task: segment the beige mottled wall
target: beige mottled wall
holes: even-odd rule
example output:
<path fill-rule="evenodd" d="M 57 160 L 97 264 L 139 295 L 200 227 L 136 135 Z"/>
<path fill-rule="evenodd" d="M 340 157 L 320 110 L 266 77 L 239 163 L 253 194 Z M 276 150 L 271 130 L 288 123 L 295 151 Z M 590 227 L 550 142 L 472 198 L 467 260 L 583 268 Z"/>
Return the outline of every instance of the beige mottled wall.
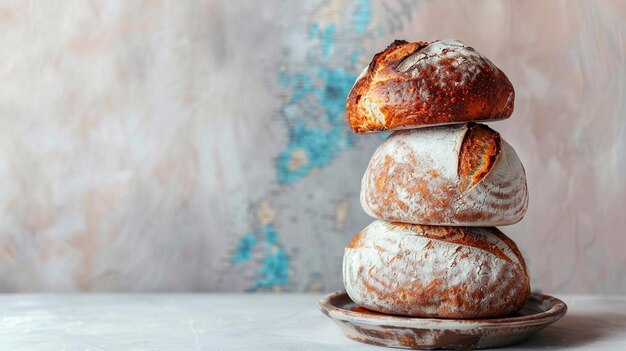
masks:
<path fill-rule="evenodd" d="M 350 238 L 370 221 L 358 206 L 359 179 L 380 137 L 362 137 L 329 149 L 326 142 L 301 144 L 333 156 L 318 164 L 310 148 L 286 146 L 301 143 L 294 127 L 300 123 L 328 130 L 336 122 L 321 120 L 326 102 L 333 106 L 347 94 L 321 73 L 329 68 L 355 76 L 372 55 L 397 37 L 409 40 L 460 39 L 484 53 L 509 76 L 516 89 L 515 113 L 509 120 L 491 124 L 515 147 L 527 170 L 530 193 L 529 212 L 521 223 L 502 229 L 516 241 L 527 258 L 535 289 L 562 292 L 626 292 L 626 21 L 626 1 L 357 1 L 267 2 L 237 1 L 70 1 L 0 1 L 0 291 L 23 291 L 332 290 L 341 288 L 341 251 Z M 314 76 L 306 96 L 296 105 L 297 87 L 285 86 L 281 75 L 312 71 Z M 279 166 L 284 153 L 288 172 L 308 169 L 292 183 L 282 181 Z M 322 31 L 330 27 L 328 48 L 312 26 Z M 315 95 L 316 88 L 330 95 Z"/>

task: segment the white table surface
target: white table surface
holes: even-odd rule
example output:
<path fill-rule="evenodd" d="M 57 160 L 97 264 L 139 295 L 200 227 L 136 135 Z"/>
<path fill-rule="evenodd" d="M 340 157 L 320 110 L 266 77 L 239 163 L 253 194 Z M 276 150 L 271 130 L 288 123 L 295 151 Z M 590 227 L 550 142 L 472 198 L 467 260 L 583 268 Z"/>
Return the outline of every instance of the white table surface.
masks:
<path fill-rule="evenodd" d="M 50 295 L 0 295 L 0 350 L 278 350 L 383 350 L 383 348 L 358 343 L 345 338 L 336 325 L 319 311 L 316 302 L 322 295 L 286 294 L 184 294 Z M 626 350 L 626 296 L 599 296 L 559 295 L 569 306 L 568 314 L 561 320 L 541 332 L 528 342 L 508 349 L 521 350 L 559 349 L 574 350 Z"/>

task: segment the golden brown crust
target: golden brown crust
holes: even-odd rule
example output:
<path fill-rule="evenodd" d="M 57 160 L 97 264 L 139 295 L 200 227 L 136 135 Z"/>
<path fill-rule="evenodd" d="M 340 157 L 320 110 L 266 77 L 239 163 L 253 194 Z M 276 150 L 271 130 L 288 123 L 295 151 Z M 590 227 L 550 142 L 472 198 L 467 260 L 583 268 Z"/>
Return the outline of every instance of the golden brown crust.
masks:
<path fill-rule="evenodd" d="M 360 239 L 364 234 L 362 231 L 355 236 L 353 238 L 349 243 L 347 246 L 349 248 L 357 248 L 361 247 Z"/>
<path fill-rule="evenodd" d="M 497 158 L 501 151 L 501 139 L 499 133 L 482 124 L 473 124 L 469 125 L 462 144 L 459 159 L 458 173 L 460 180 L 459 186 L 463 192 L 475 185 L 487 175 L 495 163 Z"/>
<path fill-rule="evenodd" d="M 362 77 L 357 80 L 348 97 L 346 107 L 346 114 L 349 125 L 357 133 L 366 133 L 474 121 L 498 120 L 508 118 L 513 111 L 514 93 L 512 85 L 504 73 L 472 48 L 452 39 L 432 43 L 396 41 L 381 53 L 376 54 Z"/>

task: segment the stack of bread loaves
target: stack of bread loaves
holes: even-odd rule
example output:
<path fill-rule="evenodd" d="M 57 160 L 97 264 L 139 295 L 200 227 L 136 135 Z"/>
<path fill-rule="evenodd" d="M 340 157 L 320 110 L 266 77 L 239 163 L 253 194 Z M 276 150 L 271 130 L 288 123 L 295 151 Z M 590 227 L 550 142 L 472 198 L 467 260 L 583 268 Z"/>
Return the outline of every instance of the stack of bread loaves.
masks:
<path fill-rule="evenodd" d="M 363 209 L 376 220 L 354 237 L 345 250 L 343 265 L 343 278 L 347 293 L 356 304 L 371 310 L 391 314 L 425 317 L 456 318 L 479 318 L 508 315 L 521 308 L 530 293 L 529 278 L 524 260 L 514 242 L 494 226 L 515 224 L 525 215 L 528 199 L 525 171 L 513 148 L 493 129 L 473 122 L 507 119 L 513 111 L 514 89 L 505 74 L 477 51 L 456 40 L 443 40 L 430 43 L 395 41 L 384 51 L 377 54 L 358 78 L 347 99 L 347 121 L 356 134 L 396 130 L 376 149 L 363 178 L 360 198 Z"/>

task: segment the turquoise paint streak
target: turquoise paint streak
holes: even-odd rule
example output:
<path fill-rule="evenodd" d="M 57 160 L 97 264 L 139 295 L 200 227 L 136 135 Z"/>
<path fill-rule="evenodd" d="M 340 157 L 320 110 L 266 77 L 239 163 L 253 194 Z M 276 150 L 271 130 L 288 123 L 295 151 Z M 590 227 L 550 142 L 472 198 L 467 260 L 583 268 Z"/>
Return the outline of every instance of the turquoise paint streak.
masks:
<path fill-rule="evenodd" d="M 355 51 L 356 52 L 352 52 L 350 59 L 350 65 L 353 66 L 357 63 L 360 56 L 360 54 L 359 53 Z"/>
<path fill-rule="evenodd" d="M 250 260 L 252 251 L 254 247 L 255 247 L 257 243 L 257 237 L 253 234 L 245 234 L 240 240 L 237 246 L 236 253 L 232 256 L 231 261 L 232 264 L 238 264 L 246 262 Z"/>
<path fill-rule="evenodd" d="M 318 52 L 312 51 L 308 53 L 312 63 L 310 70 L 293 74 L 283 71 L 278 72 L 278 85 L 291 96 L 283 108 L 285 121 L 289 128 L 289 139 L 285 149 L 277 156 L 276 165 L 278 184 L 291 184 L 308 175 L 313 169 L 328 165 L 341 151 L 354 145 L 354 134 L 348 129 L 344 120 L 346 98 L 359 72 L 354 72 L 354 67 L 360 56 L 360 49 L 352 52 L 347 66 L 333 67 L 329 62 L 335 52 L 335 38 L 337 34 L 335 24 L 331 24 L 322 29 L 318 23 L 312 23 L 309 29 L 309 37 L 319 39 Z M 256 272 L 258 276 L 249 292 L 284 285 L 289 282 L 289 258 L 280 243 L 278 233 L 272 225 L 265 225 L 257 229 L 257 235 L 247 234 L 241 239 L 231 260 L 233 264 L 248 262 L 251 258 L 251 253 L 258 243 L 258 236 L 264 241 L 264 255 L 261 266 Z M 357 7 L 352 19 L 352 30 L 364 35 L 371 21 L 371 5 L 369 0 L 359 0 Z M 307 111 L 307 105 L 312 103 L 320 108 L 325 125 L 311 125 L 312 116 L 305 113 L 291 119 L 286 112 L 292 105 L 303 104 L 302 111 Z M 295 150 L 301 150 L 305 152 L 308 162 L 296 169 L 290 169 L 289 164 Z"/>
<path fill-rule="evenodd" d="M 257 291 L 261 289 L 285 285 L 289 282 L 289 260 L 284 249 L 280 245 L 278 233 L 270 223 L 259 228 L 259 235 L 263 242 L 264 257 L 262 259 L 261 266 L 256 272 L 258 276 L 249 291 Z M 255 234 L 246 234 L 238 243 L 236 252 L 231 259 L 231 264 L 240 264 L 249 262 L 252 257 L 252 251 L 257 245 L 259 240 Z"/>
<path fill-rule="evenodd" d="M 318 39 L 319 47 L 311 49 L 307 54 L 310 59 L 311 69 L 302 72 L 288 73 L 284 71 L 278 72 L 278 85 L 290 94 L 290 98 L 282 109 L 289 129 L 289 139 L 287 145 L 278 156 L 276 162 L 277 179 L 279 184 L 291 184 L 307 176 L 315 168 L 326 166 L 343 150 L 354 145 L 354 135 L 349 131 L 343 118 L 345 114 L 345 100 L 359 72 L 354 72 L 354 67 L 360 56 L 360 49 L 352 52 L 347 66 L 332 67 L 330 60 L 334 52 L 337 33 L 336 25 L 332 23 L 322 28 L 319 23 L 315 22 L 309 26 L 308 34 L 310 39 Z M 352 31 L 364 35 L 372 20 L 372 8 L 369 0 L 357 0 L 356 9 L 352 16 Z M 293 105 L 304 104 L 301 110 L 306 111 L 308 106 L 321 107 L 323 118 L 328 124 L 323 126 L 312 126 L 308 123 L 312 116 L 305 113 L 292 118 L 286 113 Z M 305 153 L 307 162 L 294 170 L 289 167 L 293 153 L 297 150 Z"/>
<path fill-rule="evenodd" d="M 372 13 L 371 4 L 369 0 L 361 0 L 357 2 L 357 8 L 352 17 L 353 29 L 358 33 L 364 33 L 368 28 L 372 18 Z"/>
<path fill-rule="evenodd" d="M 248 290 L 252 291 L 257 291 L 260 289 L 286 285 L 289 281 L 289 260 L 284 249 L 279 245 L 278 234 L 272 225 L 266 225 L 261 228 L 261 233 L 265 242 L 264 246 L 265 252 L 261 267 L 257 271 L 258 277 L 255 282 L 253 287 Z"/>
<path fill-rule="evenodd" d="M 325 28 L 325 29 L 321 34 L 320 38 L 321 44 L 322 54 L 325 59 L 329 58 L 332 53 L 334 46 L 334 40 L 333 38 L 336 32 L 336 28 L 334 24 L 331 24 Z"/>
<path fill-rule="evenodd" d="M 289 84 L 297 83 L 290 102 L 295 103 L 306 97 L 314 97 L 322 111 L 324 120 L 328 122 L 330 128 L 324 128 L 309 126 L 302 121 L 298 121 L 289 131 L 289 141 L 286 148 L 280 153 L 277 159 L 277 179 L 280 184 L 291 184 L 308 175 L 313 169 L 327 165 L 343 150 L 353 145 L 355 136 L 346 126 L 344 121 L 345 109 L 345 100 L 350 89 L 357 76 L 356 74 L 347 72 L 344 68 L 334 68 L 318 67 L 316 71 L 316 77 L 325 83 L 318 86 L 313 85 L 310 76 L 306 74 L 295 75 Z M 306 153 L 308 162 L 296 169 L 288 169 L 294 151 L 299 149 Z"/>

